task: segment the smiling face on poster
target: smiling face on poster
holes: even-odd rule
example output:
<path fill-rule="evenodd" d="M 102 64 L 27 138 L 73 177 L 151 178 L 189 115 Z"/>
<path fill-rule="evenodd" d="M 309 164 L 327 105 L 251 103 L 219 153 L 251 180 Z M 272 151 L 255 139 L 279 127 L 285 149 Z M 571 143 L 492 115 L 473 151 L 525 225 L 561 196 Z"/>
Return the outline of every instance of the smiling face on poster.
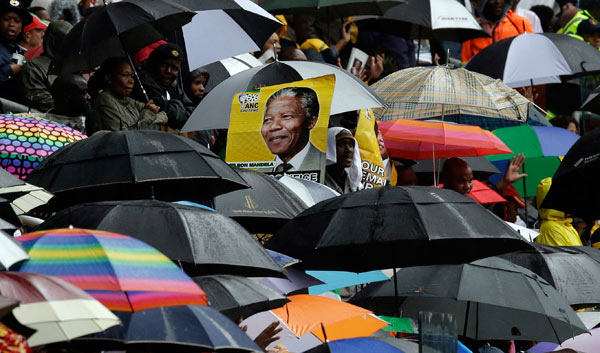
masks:
<path fill-rule="evenodd" d="M 321 77 L 248 91 L 236 95 L 233 100 L 231 119 L 228 135 L 226 161 L 234 166 L 253 169 L 270 174 L 284 174 L 323 183 L 324 175 L 327 132 L 331 100 L 335 83 L 334 74 Z"/>

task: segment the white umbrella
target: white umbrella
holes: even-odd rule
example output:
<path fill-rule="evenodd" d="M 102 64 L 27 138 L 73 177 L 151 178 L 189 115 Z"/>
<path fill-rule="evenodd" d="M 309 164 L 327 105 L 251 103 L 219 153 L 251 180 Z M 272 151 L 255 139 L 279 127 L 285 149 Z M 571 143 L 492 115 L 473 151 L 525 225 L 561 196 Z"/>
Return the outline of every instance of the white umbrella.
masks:
<path fill-rule="evenodd" d="M 184 126 L 181 131 L 185 132 L 214 129 L 227 129 L 229 125 L 232 101 L 235 94 L 245 91 L 260 83 L 267 86 L 297 81 L 331 74 L 335 75 L 335 86 L 330 111 L 330 115 L 361 109 L 383 107 L 384 103 L 378 95 L 360 80 L 345 70 L 336 66 L 322 63 L 298 61 L 283 61 L 252 68 L 232 76 L 215 87 L 201 102 L 194 111 Z"/>
<path fill-rule="evenodd" d="M 341 195 L 338 192 L 322 184 L 307 180 L 284 175 L 275 177 L 300 198 L 309 208 L 317 203 L 327 199 Z"/>
<path fill-rule="evenodd" d="M 19 262 L 26 260 L 30 258 L 19 242 L 9 235 L 3 231 L 0 231 L 0 264 L 6 269 Z"/>
<path fill-rule="evenodd" d="M 191 22 L 182 27 L 188 60 L 190 69 L 194 69 L 225 58 L 244 53 L 260 50 L 262 46 L 271 35 L 282 23 L 255 3 L 249 0 L 234 0 L 241 9 L 221 9 L 197 11 Z"/>
<path fill-rule="evenodd" d="M 513 228 L 520 235 L 527 241 L 533 242 L 536 237 L 540 234 L 538 231 L 521 226 L 511 222 L 505 222 L 505 223 Z"/>
<path fill-rule="evenodd" d="M 210 92 L 213 88 L 226 79 L 236 74 L 254 67 L 264 65 L 258 59 L 249 53 L 243 54 L 220 60 L 210 64 L 201 67 L 202 70 L 208 72 L 210 76 L 205 86 L 206 91 Z"/>

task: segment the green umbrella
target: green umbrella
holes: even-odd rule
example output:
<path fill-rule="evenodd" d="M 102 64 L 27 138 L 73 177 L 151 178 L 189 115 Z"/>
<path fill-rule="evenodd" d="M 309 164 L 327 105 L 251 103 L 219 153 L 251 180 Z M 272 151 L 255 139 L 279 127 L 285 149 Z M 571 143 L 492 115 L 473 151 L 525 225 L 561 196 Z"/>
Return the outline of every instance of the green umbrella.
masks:
<path fill-rule="evenodd" d="M 264 0 L 258 4 L 268 11 L 275 13 L 291 13 L 306 12 L 316 14 L 315 10 L 323 9 L 324 13 L 318 15 L 324 15 L 329 18 L 363 15 L 377 15 L 381 16 L 390 8 L 405 2 L 405 0 L 292 0 Z"/>
<path fill-rule="evenodd" d="M 504 154 L 489 156 L 485 156 L 491 161 L 504 173 L 507 168 L 511 158 L 516 154 L 523 153 L 526 158 L 523 168 L 523 172 L 528 174 L 524 181 L 515 183 L 515 187 L 521 196 L 535 196 L 538 184 L 542 179 L 553 176 L 560 163 L 560 157 L 564 156 L 579 136 L 565 129 L 554 127 L 521 125 L 521 126 L 502 128 L 494 130 L 493 133 L 497 136 L 512 150 L 514 154 Z"/>
<path fill-rule="evenodd" d="M 400 317 L 385 316 L 381 315 L 378 317 L 390 324 L 390 325 L 383 328 L 384 331 L 389 332 L 394 332 L 407 333 L 412 334 L 417 333 L 416 325 L 415 325 L 413 320 L 409 318 Z"/>

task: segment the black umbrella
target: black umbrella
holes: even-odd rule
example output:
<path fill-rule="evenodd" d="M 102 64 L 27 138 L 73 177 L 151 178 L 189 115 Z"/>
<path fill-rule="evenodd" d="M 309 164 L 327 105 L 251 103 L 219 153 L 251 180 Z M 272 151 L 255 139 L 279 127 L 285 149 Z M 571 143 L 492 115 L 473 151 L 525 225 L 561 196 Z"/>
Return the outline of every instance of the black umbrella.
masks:
<path fill-rule="evenodd" d="M 254 281 L 244 277 L 228 275 L 212 275 L 208 276 L 194 277 L 193 279 L 205 292 L 210 306 L 236 322 L 241 318 L 246 318 L 258 312 L 269 310 L 280 307 L 291 300 L 275 292 L 271 289 L 261 285 Z"/>
<path fill-rule="evenodd" d="M 535 248 L 531 250 L 516 252 L 500 255 L 500 257 L 530 270 L 543 278 L 556 288 L 566 299 L 570 305 L 581 304 L 595 304 L 600 303 L 600 250 L 589 247 L 588 250 L 596 253 L 595 258 L 578 249 L 582 247 L 556 247 L 537 244 L 532 244 Z"/>
<path fill-rule="evenodd" d="M 384 17 L 356 19 L 359 30 L 381 32 L 399 35 L 406 38 L 419 39 L 434 39 L 460 42 L 479 37 L 489 37 L 488 33 L 483 29 L 475 17 L 461 4 L 454 0 L 418 0 L 395 6 L 385 12 Z"/>
<path fill-rule="evenodd" d="M 511 87 L 518 87 L 559 82 L 580 76 L 596 73 L 600 71 L 600 52 L 584 41 L 566 35 L 553 33 L 528 33 L 498 41 L 482 50 L 469 61 L 465 68 L 495 78 L 503 80 L 505 84 Z M 538 57 L 538 61 L 529 59 L 534 56 Z"/>
<path fill-rule="evenodd" d="M 321 202 L 303 212 L 280 229 L 266 244 L 267 248 L 301 259 L 306 267 L 312 269 L 339 270 L 359 272 L 377 269 L 440 263 L 459 263 L 507 252 L 531 248 L 512 228 L 472 199 L 450 190 L 427 187 L 397 187 L 387 186 L 347 194 Z"/>
<path fill-rule="evenodd" d="M 483 173 L 492 174 L 501 173 L 496 166 L 484 157 L 459 157 L 468 163 L 473 172 L 479 172 Z M 433 162 L 430 158 L 429 160 L 421 160 L 417 163 L 411 166 L 413 170 L 417 173 L 431 173 L 434 171 L 433 166 Z M 447 158 L 441 158 L 435 160 L 436 164 L 436 170 L 441 170 Z"/>
<path fill-rule="evenodd" d="M 237 274 L 247 276 L 269 276 L 284 277 L 281 269 L 256 239 L 233 220 L 218 213 L 197 207 L 152 200 L 140 200 L 136 201 L 112 201 L 84 204 L 71 207 L 58 213 L 41 224 L 37 229 L 53 229 L 70 226 L 109 231 L 129 235 L 148 243 L 182 266 L 187 273 L 192 275 L 219 274 Z"/>
<path fill-rule="evenodd" d="M 78 338 L 67 343 L 73 347 L 112 350 L 166 351 L 171 352 L 201 352 L 205 351 L 216 352 L 258 352 L 262 351 L 234 322 L 214 309 L 207 306 L 187 305 L 189 306 L 174 306 L 154 308 L 136 312 L 115 312 L 123 324 L 109 329 L 100 333 Z"/>
<path fill-rule="evenodd" d="M 216 210 L 225 215 L 232 218 L 238 222 L 251 233 L 264 233 L 273 234 L 289 220 L 293 218 L 307 207 L 303 201 L 276 179 L 265 174 L 245 169 L 235 168 L 236 171 L 251 188 L 231 192 L 217 196 L 214 201 Z"/>
<path fill-rule="evenodd" d="M 267 10 L 273 13 L 292 14 L 303 14 L 314 15 L 318 14 L 320 17 L 331 18 L 340 18 L 349 16 L 364 15 L 382 15 L 390 8 L 406 1 L 407 0 L 296 0 L 292 1 L 288 0 L 263 0 L 259 4 Z"/>
<path fill-rule="evenodd" d="M 242 178 L 216 155 L 204 147 L 190 139 L 173 134 L 156 131 L 121 131 L 101 133 L 60 149 L 42 162 L 28 177 L 28 182 L 43 187 L 55 194 L 57 204 L 68 205 L 92 201 L 155 198 L 167 201 L 187 200 L 196 201 L 204 201 L 220 194 L 247 187 Z"/>
<path fill-rule="evenodd" d="M 600 113 L 600 86 L 594 89 L 589 95 L 586 100 L 578 110 L 589 111 L 597 114 Z"/>
<path fill-rule="evenodd" d="M 562 296 L 545 280 L 528 270 L 499 258 L 491 257 L 468 264 L 422 266 L 403 268 L 395 274 L 397 280 L 370 284 L 354 296 L 349 302 L 372 310 L 379 314 L 394 315 L 399 311 L 402 316 L 418 319 L 420 311 L 451 313 L 455 315 L 457 322 L 458 334 L 477 340 L 532 340 L 560 342 L 587 331 L 584 325 Z M 395 306 L 395 296 L 394 281 L 401 300 L 399 308 Z"/>
<path fill-rule="evenodd" d="M 600 208 L 596 206 L 600 197 L 600 185 L 598 181 L 600 174 L 600 129 L 595 129 L 578 139 L 565 156 L 554 175 L 552 181 L 552 185 L 541 206 L 542 208 L 555 209 L 589 220 L 600 219 Z"/>
<path fill-rule="evenodd" d="M 128 56 L 136 53 L 139 49 L 164 38 L 190 21 L 195 13 L 187 8 L 168 0 L 126 0 L 100 7 L 84 20 L 76 25 L 65 38 L 64 43 L 53 59 L 53 72 L 60 74 L 76 72 L 95 68 L 108 58 L 118 56 Z"/>

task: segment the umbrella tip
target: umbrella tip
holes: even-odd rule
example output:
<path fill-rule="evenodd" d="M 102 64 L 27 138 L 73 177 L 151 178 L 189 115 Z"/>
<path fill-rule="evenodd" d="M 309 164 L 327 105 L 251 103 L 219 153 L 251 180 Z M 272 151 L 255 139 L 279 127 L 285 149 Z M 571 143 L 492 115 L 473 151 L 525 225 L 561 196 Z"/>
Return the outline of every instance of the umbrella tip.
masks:
<path fill-rule="evenodd" d="M 67 227 L 70 229 L 74 229 L 73 225 L 71 224 Z"/>

